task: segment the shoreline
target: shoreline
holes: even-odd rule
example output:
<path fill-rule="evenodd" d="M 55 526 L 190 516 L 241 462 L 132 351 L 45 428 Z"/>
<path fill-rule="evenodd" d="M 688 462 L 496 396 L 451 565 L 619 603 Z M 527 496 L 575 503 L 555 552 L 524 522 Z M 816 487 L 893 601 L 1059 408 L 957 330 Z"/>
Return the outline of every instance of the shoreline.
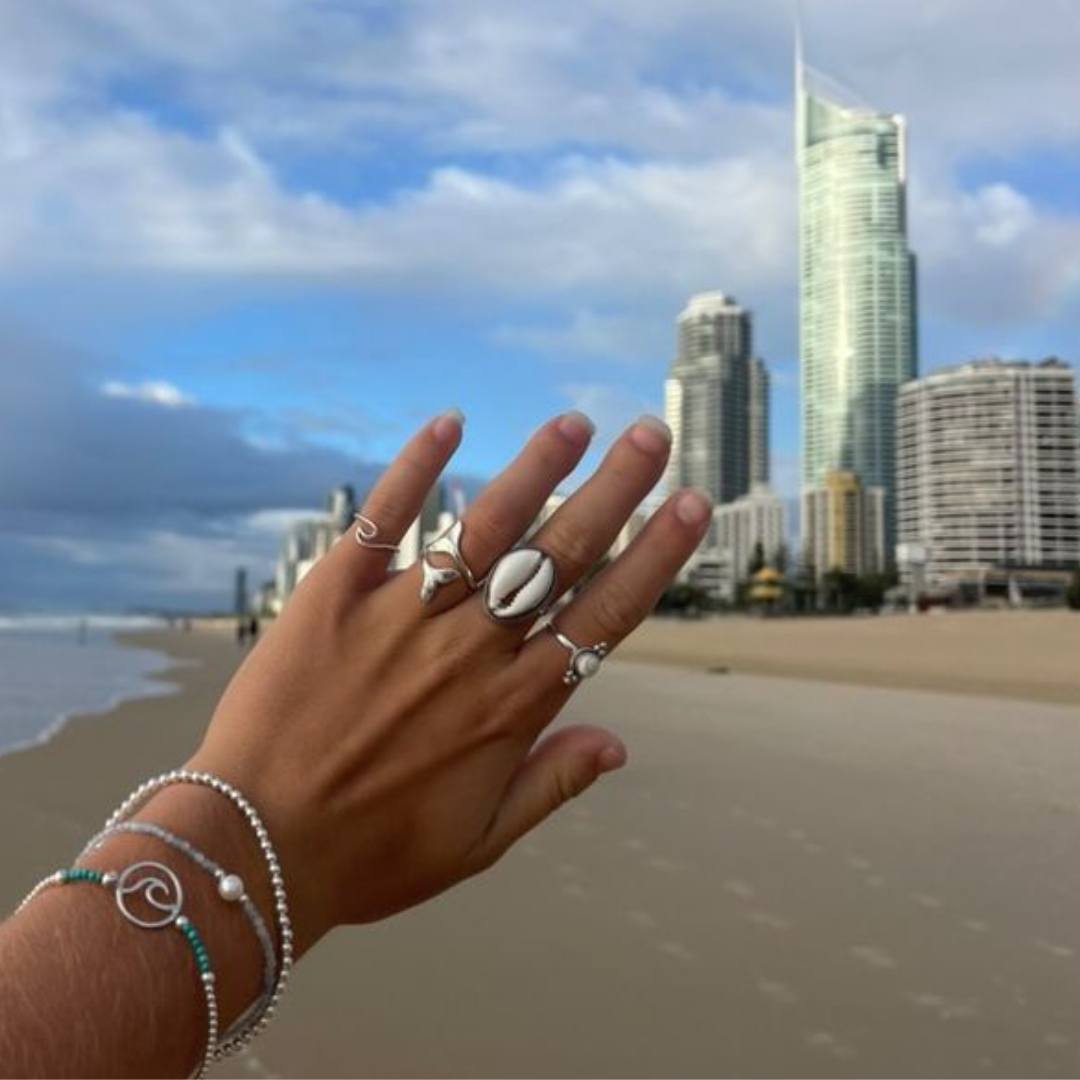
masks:
<path fill-rule="evenodd" d="M 116 691 L 98 706 L 90 709 L 77 706 L 62 710 L 37 734 L 10 744 L 0 744 L 0 759 L 45 746 L 64 731 L 70 723 L 84 719 L 103 719 L 125 703 L 166 697 L 179 692 L 177 680 L 165 678 L 171 671 L 191 665 L 161 648 L 152 647 L 139 638 L 151 630 L 141 629 L 109 632 L 109 638 L 115 647 L 155 653 L 162 659 L 160 667 L 132 677 L 135 687 Z"/>

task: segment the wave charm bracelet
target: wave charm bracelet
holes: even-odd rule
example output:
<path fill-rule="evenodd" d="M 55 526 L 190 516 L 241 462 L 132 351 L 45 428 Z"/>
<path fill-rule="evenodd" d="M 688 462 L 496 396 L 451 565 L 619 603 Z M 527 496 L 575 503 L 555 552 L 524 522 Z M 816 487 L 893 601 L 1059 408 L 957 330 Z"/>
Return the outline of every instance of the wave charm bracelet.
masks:
<path fill-rule="evenodd" d="M 17 913 L 45 890 L 51 887 L 86 882 L 113 890 L 117 908 L 126 919 L 134 925 L 146 929 L 176 928 L 186 940 L 194 957 L 207 1010 L 207 1041 L 203 1056 L 193 1075 L 197 1079 L 203 1076 L 215 1053 L 218 1037 L 218 1011 L 214 974 L 207 949 L 197 929 L 182 912 L 183 892 L 179 879 L 166 865 L 152 861 L 140 861 L 130 865 L 120 872 L 73 868 L 59 870 L 45 878 L 34 887 L 16 909 Z M 133 910 L 132 901 L 141 896 L 140 911 Z"/>

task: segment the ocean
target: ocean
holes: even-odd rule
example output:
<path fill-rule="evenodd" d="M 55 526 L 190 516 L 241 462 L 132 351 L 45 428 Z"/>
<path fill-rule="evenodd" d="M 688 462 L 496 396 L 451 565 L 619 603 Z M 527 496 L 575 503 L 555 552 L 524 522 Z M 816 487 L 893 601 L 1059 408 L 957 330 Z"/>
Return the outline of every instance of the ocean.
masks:
<path fill-rule="evenodd" d="M 71 715 L 106 710 L 126 699 L 170 694 L 173 688 L 149 677 L 175 664 L 168 656 L 151 650 L 117 645 L 112 635 L 117 632 L 157 627 L 162 624 L 150 618 L 99 616 L 0 616 L 0 754 L 47 740 Z"/>

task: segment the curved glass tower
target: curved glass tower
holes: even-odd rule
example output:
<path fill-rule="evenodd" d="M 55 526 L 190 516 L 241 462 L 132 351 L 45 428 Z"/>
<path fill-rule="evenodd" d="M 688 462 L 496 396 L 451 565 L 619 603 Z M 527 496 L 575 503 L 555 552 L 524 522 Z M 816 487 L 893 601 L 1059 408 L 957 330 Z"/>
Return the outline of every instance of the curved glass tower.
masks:
<path fill-rule="evenodd" d="M 796 145 L 800 200 L 800 349 L 802 412 L 802 469 L 804 490 L 821 488 L 829 471 L 855 472 L 865 486 L 885 489 L 886 548 L 890 558 L 895 534 L 895 412 L 898 387 L 917 374 L 915 262 L 906 239 L 906 131 L 903 117 L 882 113 L 850 100 L 797 59 L 796 96 Z"/>

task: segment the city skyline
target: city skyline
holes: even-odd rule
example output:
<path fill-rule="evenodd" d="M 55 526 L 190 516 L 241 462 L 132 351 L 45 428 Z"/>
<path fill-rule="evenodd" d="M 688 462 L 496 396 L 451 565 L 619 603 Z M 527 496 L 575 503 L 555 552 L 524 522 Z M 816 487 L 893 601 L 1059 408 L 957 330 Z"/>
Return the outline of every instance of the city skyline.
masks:
<path fill-rule="evenodd" d="M 790 5 L 685 1 L 670 5 L 567 3 L 541 14 L 472 0 L 449 9 L 421 1 L 337 11 L 284 2 L 275 21 L 257 25 L 244 4 L 160 3 L 150 20 L 141 5 L 120 0 L 91 16 L 74 3 L 11 6 L 5 13 L 0 91 L 0 244 L 10 255 L 0 281 L 4 365 L 0 373 L 0 526 L 9 544 L 0 607 L 92 607 L 220 602 L 234 566 L 272 562 L 283 521 L 310 511 L 326 487 L 349 481 L 361 489 L 416 423 L 452 404 L 470 417 L 457 473 L 491 475 L 543 416 L 574 406 L 598 419 L 598 448 L 639 411 L 660 411 L 672 316 L 693 291 L 727 289 L 753 310 L 774 381 L 774 483 L 789 498 L 798 491 L 795 192 L 791 153 Z M 1080 330 L 1080 122 L 1072 69 L 1080 25 L 1069 4 L 1049 3 L 1018 23 L 1001 4 L 943 0 L 929 21 L 898 2 L 869 6 L 846 0 L 806 11 L 807 54 L 821 67 L 911 120 L 910 244 L 920 255 L 923 371 L 982 355 L 1069 357 Z"/>

